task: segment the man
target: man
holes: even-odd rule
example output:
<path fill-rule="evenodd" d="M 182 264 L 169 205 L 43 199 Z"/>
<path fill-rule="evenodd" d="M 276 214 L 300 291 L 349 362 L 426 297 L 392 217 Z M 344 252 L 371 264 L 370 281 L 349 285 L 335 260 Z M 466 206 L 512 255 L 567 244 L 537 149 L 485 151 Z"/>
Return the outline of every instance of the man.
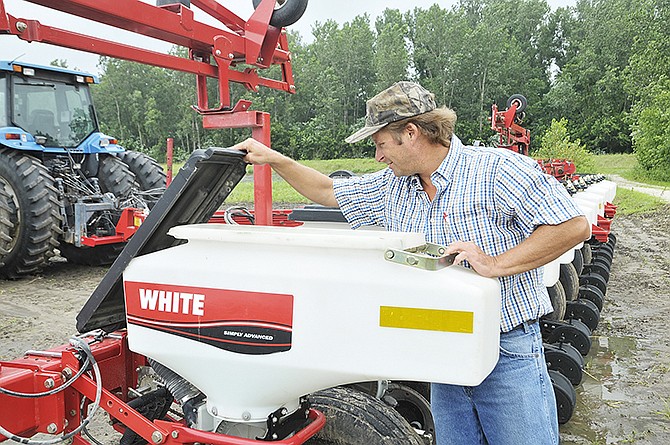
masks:
<path fill-rule="evenodd" d="M 433 94 L 412 82 L 399 82 L 367 101 L 366 126 L 346 139 L 352 143 L 370 136 L 376 145 L 375 159 L 388 165 L 387 169 L 360 177 L 333 180 L 284 156 L 253 140 L 247 140 L 235 147 L 247 151 L 246 160 L 254 164 L 268 164 L 304 196 L 326 206 L 338 206 L 353 227 L 376 224 L 392 231 L 422 231 L 427 241 L 448 246 L 447 253 L 457 253 L 455 263 L 462 263 L 484 276 L 499 278 L 502 291 L 501 337 L 499 360 L 493 372 L 477 387 L 431 384 L 431 405 L 436 427 L 438 445 L 499 444 L 557 444 L 559 440 L 555 398 L 545 363 L 541 336 L 537 320 L 552 309 L 539 268 L 590 236 L 590 226 L 558 181 L 542 172 L 533 159 L 502 149 L 464 146 L 454 134 L 456 115 L 451 109 L 436 107 Z"/>

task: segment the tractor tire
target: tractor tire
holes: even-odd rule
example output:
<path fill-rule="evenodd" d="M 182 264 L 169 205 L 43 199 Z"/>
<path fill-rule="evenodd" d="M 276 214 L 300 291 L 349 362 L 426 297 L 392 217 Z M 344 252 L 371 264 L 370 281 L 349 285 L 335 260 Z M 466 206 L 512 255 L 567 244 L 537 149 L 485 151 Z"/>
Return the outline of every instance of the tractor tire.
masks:
<path fill-rule="evenodd" d="M 36 158 L 14 150 L 0 149 L 0 187 L 8 198 L 7 203 L 9 208 L 11 229 L 9 234 L 10 242 L 4 244 L 2 261 L 4 265 L 0 270 L 0 277 L 9 278 L 16 278 L 21 275 L 38 272 L 45 266 L 58 244 L 62 220 L 57 190 L 54 186 L 54 181 L 43 164 Z M 6 230 L 10 227 L 5 223 L 2 227 Z"/>
<path fill-rule="evenodd" d="M 7 255 L 12 245 L 12 234 L 14 229 L 14 225 L 12 222 L 12 210 L 9 206 L 9 202 L 10 198 L 8 193 L 5 191 L 4 187 L 0 187 L 0 270 L 5 264 L 4 259 Z"/>
<path fill-rule="evenodd" d="M 100 156 L 98 174 L 97 176 L 99 181 L 100 187 L 103 193 L 113 193 L 118 199 L 123 200 L 129 198 L 138 188 L 135 175 L 131 172 L 129 168 L 119 157 L 109 155 Z"/>
<path fill-rule="evenodd" d="M 275 7 L 270 21 L 270 25 L 280 28 L 292 25 L 300 19 L 306 10 L 308 0 L 277 0 L 275 3 Z M 262 0 L 253 0 L 253 6 L 255 10 L 260 4 Z"/>
<path fill-rule="evenodd" d="M 12 212 L 9 204 L 10 196 L 4 189 L 4 187 L 0 187 L 0 269 L 4 264 L 4 258 L 10 251 L 12 240 L 11 234 L 12 234 L 14 225 L 11 221 Z"/>
<path fill-rule="evenodd" d="M 559 279 L 553 286 L 547 288 L 550 300 L 553 308 L 553 312 L 545 315 L 544 317 L 550 320 L 562 320 L 564 317 L 566 309 L 566 297 L 565 292 L 561 283 Z"/>
<path fill-rule="evenodd" d="M 121 159 L 135 176 L 135 180 L 142 192 L 143 197 L 150 209 L 160 198 L 164 192 L 166 187 L 166 174 L 158 163 L 154 159 L 143 153 L 131 151 L 127 151 L 118 154 L 117 157 Z"/>
<path fill-rule="evenodd" d="M 363 392 L 347 387 L 335 387 L 315 393 L 309 396 L 311 406 L 324 413 L 327 419 L 324 428 L 304 444 L 309 445 L 358 445 L 362 444 L 409 445 L 423 445 L 423 441 L 409 424 L 399 413 L 379 400 Z"/>

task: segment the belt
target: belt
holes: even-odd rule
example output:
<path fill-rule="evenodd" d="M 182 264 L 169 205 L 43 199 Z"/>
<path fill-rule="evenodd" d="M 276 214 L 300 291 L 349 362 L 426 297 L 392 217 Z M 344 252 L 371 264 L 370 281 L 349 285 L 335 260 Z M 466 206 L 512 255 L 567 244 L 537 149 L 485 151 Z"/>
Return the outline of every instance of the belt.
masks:
<path fill-rule="evenodd" d="M 540 320 L 536 318 L 536 319 L 526 321 L 521 323 L 513 328 L 512 331 L 525 328 L 524 327 L 524 325 L 527 326 L 531 326 L 539 321 Z"/>

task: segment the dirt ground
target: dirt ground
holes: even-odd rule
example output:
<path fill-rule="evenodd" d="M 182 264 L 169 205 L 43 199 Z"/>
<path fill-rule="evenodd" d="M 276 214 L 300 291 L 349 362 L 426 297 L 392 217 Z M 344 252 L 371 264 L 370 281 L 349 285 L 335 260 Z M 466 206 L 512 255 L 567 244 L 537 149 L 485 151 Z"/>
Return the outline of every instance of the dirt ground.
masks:
<path fill-rule="evenodd" d="M 564 444 L 670 444 L 670 331 L 664 321 L 670 310 L 670 204 L 654 214 L 616 217 L 612 227 L 617 236 L 617 243 L 600 324 L 594 332 L 593 343 L 586 365 L 587 376 L 577 389 L 578 403 L 574 417 L 560 429 Z"/>
<path fill-rule="evenodd" d="M 593 344 L 586 365 L 587 376 L 577 389 L 578 405 L 571 421 L 561 427 L 562 444 L 670 444 L 670 339 L 665 317 L 670 313 L 670 205 L 655 213 L 639 216 L 617 216 L 612 226 L 618 240 L 604 307 L 598 328 L 594 331 Z M 41 275 L 27 277 L 14 281 L 0 281 L 0 360 L 10 360 L 30 349 L 44 349 L 66 343 L 70 335 L 75 334 L 75 316 L 105 273 L 106 269 L 74 266 L 57 257 L 52 265 Z M 114 443 L 113 437 L 102 437 L 101 441 L 107 444 Z"/>

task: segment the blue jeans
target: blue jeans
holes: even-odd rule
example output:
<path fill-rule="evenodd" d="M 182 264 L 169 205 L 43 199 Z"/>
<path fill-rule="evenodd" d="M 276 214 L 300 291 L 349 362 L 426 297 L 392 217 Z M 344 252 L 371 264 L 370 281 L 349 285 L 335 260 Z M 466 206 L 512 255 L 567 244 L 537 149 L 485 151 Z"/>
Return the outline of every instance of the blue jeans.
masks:
<path fill-rule="evenodd" d="M 499 361 L 491 374 L 478 386 L 472 387 L 438 384 L 431 384 L 431 407 L 436 427 L 437 445 L 474 445 L 478 444 L 501 445 L 554 445 L 559 443 L 558 425 L 555 396 L 546 366 L 539 323 L 524 324 L 510 332 L 501 334 Z"/>

